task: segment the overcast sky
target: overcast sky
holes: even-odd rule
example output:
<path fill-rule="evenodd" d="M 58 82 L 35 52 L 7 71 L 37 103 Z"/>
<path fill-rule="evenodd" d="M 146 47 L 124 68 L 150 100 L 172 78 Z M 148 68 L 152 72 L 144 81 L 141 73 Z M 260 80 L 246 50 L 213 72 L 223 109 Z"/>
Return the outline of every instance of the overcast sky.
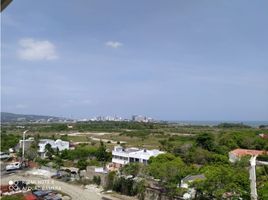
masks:
<path fill-rule="evenodd" d="M 31 114 L 42 114 L 77 118 L 104 115 L 118 115 L 124 117 L 129 117 L 134 114 L 140 114 L 150 116 L 156 119 L 179 120 L 268 120 L 268 0 L 255 1 L 247 0 L 226 1 L 222 0 L 171 0 L 167 1 L 147 0 L 124 1 L 114 0 L 48 0 L 44 1 L 25 0 L 23 1 L 13 1 L 2 14 L 2 111 Z"/>

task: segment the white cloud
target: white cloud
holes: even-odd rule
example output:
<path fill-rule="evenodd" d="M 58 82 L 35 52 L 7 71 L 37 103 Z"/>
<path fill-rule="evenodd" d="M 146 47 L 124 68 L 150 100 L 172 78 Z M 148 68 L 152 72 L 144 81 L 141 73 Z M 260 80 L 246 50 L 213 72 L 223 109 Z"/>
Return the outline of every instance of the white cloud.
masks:
<path fill-rule="evenodd" d="M 118 48 L 122 46 L 123 46 L 123 44 L 117 41 L 109 41 L 104 44 L 107 46 L 113 48 Z"/>
<path fill-rule="evenodd" d="M 49 41 L 45 40 L 35 40 L 31 38 L 24 38 L 19 41 L 20 48 L 18 51 L 18 55 L 21 59 L 26 60 L 32 61 L 37 60 L 53 60 L 58 58 L 55 45 Z"/>

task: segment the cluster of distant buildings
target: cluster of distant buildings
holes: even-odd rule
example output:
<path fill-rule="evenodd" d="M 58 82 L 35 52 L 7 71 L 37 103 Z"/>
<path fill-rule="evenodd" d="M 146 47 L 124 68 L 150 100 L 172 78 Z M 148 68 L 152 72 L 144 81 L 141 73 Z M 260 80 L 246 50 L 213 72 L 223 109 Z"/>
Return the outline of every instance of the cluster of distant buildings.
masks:
<path fill-rule="evenodd" d="M 94 117 L 89 120 L 92 121 L 125 121 L 128 119 L 123 119 L 122 117 L 114 116 L 97 116 L 99 117 Z"/>
<path fill-rule="evenodd" d="M 146 123 L 148 122 L 152 122 L 156 121 L 152 118 L 147 116 L 139 115 L 134 115 L 129 119 L 124 118 L 114 115 L 116 116 L 102 116 L 94 117 L 90 119 L 82 119 L 78 120 L 79 122 L 94 121 L 124 121 L 131 122 L 129 121 L 138 122 L 142 122 Z"/>
<path fill-rule="evenodd" d="M 93 121 L 91 122 L 98 121 L 108 121 L 123 122 L 121 121 L 129 122 L 133 121 L 134 122 L 142 122 L 146 123 L 149 122 L 153 122 L 155 121 L 153 118 L 145 116 L 139 115 L 134 115 L 129 119 L 124 118 L 117 116 L 100 116 L 89 118 L 84 118 L 76 120 L 74 119 L 67 119 L 55 118 L 51 118 L 45 119 L 47 118 L 36 119 L 32 119 L 30 120 L 22 117 L 16 119 L 16 122 L 23 122 L 40 123 L 71 123 L 82 122 L 86 122 Z"/>
<path fill-rule="evenodd" d="M 49 118 L 34 118 L 30 119 L 25 117 L 19 117 L 17 118 L 12 121 L 19 123 L 23 123 L 27 122 L 34 123 L 68 123 L 75 122 L 75 120 L 62 118 L 53 117 Z"/>
<path fill-rule="evenodd" d="M 137 122 L 153 122 L 154 121 L 153 118 L 145 116 L 139 115 L 133 115 L 132 117 L 132 121 Z"/>
<path fill-rule="evenodd" d="M 78 122 L 99 121 L 124 121 L 145 122 L 151 122 L 155 121 L 150 117 L 141 115 L 134 115 L 130 118 L 124 118 L 116 115 L 112 116 L 111 115 L 103 116 L 97 116 L 90 118 L 73 119 L 69 118 L 59 117 L 50 116 L 32 115 L 25 115 L 9 113 L 5 113 L 1 115 L 2 118 L 1 123 L 8 123 L 12 122 L 23 123 L 50 123 L 74 123 Z"/>

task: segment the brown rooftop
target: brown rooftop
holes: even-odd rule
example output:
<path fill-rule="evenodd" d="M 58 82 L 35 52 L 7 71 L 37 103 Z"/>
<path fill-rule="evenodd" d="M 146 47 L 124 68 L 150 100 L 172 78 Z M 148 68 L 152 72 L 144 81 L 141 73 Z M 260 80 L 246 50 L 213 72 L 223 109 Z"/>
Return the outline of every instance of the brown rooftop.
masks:
<path fill-rule="evenodd" d="M 236 149 L 232 151 L 229 153 L 235 154 L 235 155 L 240 157 L 241 156 L 250 155 L 252 156 L 264 154 L 266 153 L 267 155 L 267 152 L 266 151 L 258 150 L 242 149 Z"/>

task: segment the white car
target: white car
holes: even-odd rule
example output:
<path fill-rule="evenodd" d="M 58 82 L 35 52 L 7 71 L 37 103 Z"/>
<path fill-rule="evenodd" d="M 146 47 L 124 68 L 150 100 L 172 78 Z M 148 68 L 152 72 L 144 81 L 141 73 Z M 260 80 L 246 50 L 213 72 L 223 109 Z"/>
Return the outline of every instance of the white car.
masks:
<path fill-rule="evenodd" d="M 22 166 L 20 162 L 13 162 L 15 163 L 11 163 L 6 166 L 6 171 L 15 170 L 21 169 Z"/>
<path fill-rule="evenodd" d="M 9 154 L 4 152 L 0 152 L 0 159 L 7 159 L 11 157 Z"/>

